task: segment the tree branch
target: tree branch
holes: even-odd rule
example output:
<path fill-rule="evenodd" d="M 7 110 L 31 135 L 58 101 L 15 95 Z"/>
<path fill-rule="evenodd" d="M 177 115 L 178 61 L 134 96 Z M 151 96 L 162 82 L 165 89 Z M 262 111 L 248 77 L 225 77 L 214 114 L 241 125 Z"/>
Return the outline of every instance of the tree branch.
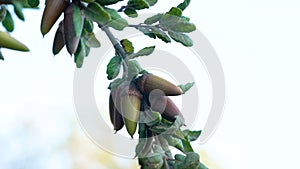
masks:
<path fill-rule="evenodd" d="M 104 31 L 110 40 L 116 52 L 117 53 L 122 57 L 123 61 L 123 77 L 127 75 L 128 65 L 128 58 L 126 53 L 124 49 L 116 38 L 112 33 L 109 28 L 109 27 L 104 26 L 100 25 L 98 25 L 100 29 L 101 28 Z"/>

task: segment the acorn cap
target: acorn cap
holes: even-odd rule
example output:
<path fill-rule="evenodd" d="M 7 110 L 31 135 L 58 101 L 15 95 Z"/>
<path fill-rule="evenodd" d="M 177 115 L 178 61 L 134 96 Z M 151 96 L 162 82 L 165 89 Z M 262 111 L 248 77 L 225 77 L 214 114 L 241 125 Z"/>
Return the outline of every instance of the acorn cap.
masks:
<path fill-rule="evenodd" d="M 65 8 L 67 7 L 70 2 L 70 0 L 47 0 L 46 2 L 46 6 L 43 13 L 41 24 L 41 32 L 43 35 L 47 34 L 58 19 L 62 13 Z"/>
<path fill-rule="evenodd" d="M 140 107 L 142 96 L 138 90 L 132 85 L 130 85 L 129 88 L 124 89 L 121 95 L 121 110 L 126 128 L 130 136 L 133 137 L 133 136 L 136 131 L 137 123 L 139 119 L 140 109 Z"/>
<path fill-rule="evenodd" d="M 180 116 L 184 121 L 184 118 L 181 112 L 175 104 L 169 97 L 165 96 L 159 96 L 157 97 L 153 97 L 153 98 L 149 100 L 151 105 L 151 109 L 153 110 L 161 113 L 163 118 L 164 118 L 172 122 L 173 122 L 176 120 L 176 116 Z"/>
<path fill-rule="evenodd" d="M 140 77 L 137 79 L 137 83 L 138 87 L 143 94 L 150 94 L 151 92 L 152 91 L 156 89 L 161 90 L 165 95 L 170 96 L 174 96 L 183 94 L 183 92 L 179 87 L 164 79 L 158 76 L 151 74 L 144 74 L 144 75 Z"/>

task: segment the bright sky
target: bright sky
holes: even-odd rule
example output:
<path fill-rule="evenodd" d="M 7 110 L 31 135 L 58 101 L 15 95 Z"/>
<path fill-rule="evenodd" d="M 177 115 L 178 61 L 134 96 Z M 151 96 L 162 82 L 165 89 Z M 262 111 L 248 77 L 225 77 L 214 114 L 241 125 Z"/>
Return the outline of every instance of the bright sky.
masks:
<path fill-rule="evenodd" d="M 229 0 L 199 1 L 193 0 L 190 6 L 185 12 L 209 40 L 217 51 L 225 72 L 227 92 L 226 105 L 222 122 L 215 134 L 205 145 L 199 146 L 199 150 L 206 152 L 208 159 L 227 169 L 274 168 L 299 168 L 298 156 L 300 138 L 297 131 L 300 127 L 299 117 L 300 77 L 299 79 L 300 65 L 300 1 L 292 0 Z M 0 163 L 10 166 L 13 160 L 9 159 L 19 153 L 18 151 L 27 152 L 26 145 L 30 152 L 38 153 L 39 148 L 49 144 L 55 144 L 71 131 L 64 130 L 65 121 L 76 121 L 76 115 L 74 111 L 72 99 L 72 85 L 75 66 L 72 60 L 65 50 L 53 59 L 51 49 L 55 30 L 53 30 L 43 39 L 39 29 L 42 10 L 25 11 L 26 22 L 16 21 L 16 28 L 13 35 L 26 44 L 32 51 L 28 53 L 23 53 L 6 50 L 2 51 L 5 57 L 5 61 L 0 63 L 0 79 L 1 84 L 0 93 L 0 147 L 2 154 L 0 152 Z M 38 130 L 39 137 L 20 136 L 18 132 L 27 121 L 28 123 L 34 121 L 35 126 L 30 126 Z M 181 1 L 169 1 L 160 1 L 154 11 L 164 11 L 168 9 L 170 4 L 176 4 Z M 61 159 L 59 155 L 52 158 Z M 20 143 L 25 139 L 27 143 Z M 37 146 L 30 146 L 37 143 Z"/>

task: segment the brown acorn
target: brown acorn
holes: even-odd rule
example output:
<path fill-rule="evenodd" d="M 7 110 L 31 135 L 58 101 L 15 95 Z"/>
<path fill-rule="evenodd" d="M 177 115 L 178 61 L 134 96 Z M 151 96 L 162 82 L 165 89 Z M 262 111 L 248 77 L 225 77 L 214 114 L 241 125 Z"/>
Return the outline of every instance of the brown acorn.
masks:
<path fill-rule="evenodd" d="M 140 90 L 143 94 L 148 94 L 148 96 L 151 92 L 152 91 L 156 89 L 163 91 L 165 95 L 170 96 L 174 96 L 183 94 L 183 92 L 180 88 L 168 81 L 158 76 L 151 74 L 144 74 L 144 75 L 138 78 L 137 80 L 137 84 Z"/>
<path fill-rule="evenodd" d="M 122 116 L 117 109 L 115 105 L 114 98 L 113 100 L 112 94 L 110 94 L 109 101 L 109 105 L 110 119 L 114 127 L 114 129 L 116 132 L 122 129 L 124 125 L 123 119 Z"/>
<path fill-rule="evenodd" d="M 126 128 L 129 135 L 133 138 L 134 133 L 136 132 L 137 125 L 138 119 L 139 121 L 140 107 L 142 96 L 138 90 L 136 89 L 134 85 L 130 85 L 130 86 L 126 88 L 122 91 L 121 98 L 121 110 Z"/>
<path fill-rule="evenodd" d="M 63 22 L 60 22 L 59 27 L 57 30 L 54 38 L 52 51 L 54 55 L 58 54 L 64 46 L 65 45 L 64 34 L 64 26 Z"/>
<path fill-rule="evenodd" d="M 74 54 L 77 48 L 79 43 L 82 30 L 84 21 L 84 17 L 81 12 L 79 7 L 77 5 L 73 4 L 72 4 L 65 10 L 64 15 L 64 35 L 67 49 L 70 54 Z"/>
<path fill-rule="evenodd" d="M 161 113 L 162 117 L 172 122 L 174 122 L 176 119 L 175 115 L 176 116 L 180 116 L 184 121 L 184 118 L 181 112 L 175 104 L 169 97 L 165 96 L 156 96 L 158 97 L 153 97 L 149 100 L 151 105 L 151 109 L 160 113 Z"/>
<path fill-rule="evenodd" d="M 46 6 L 43 13 L 41 24 L 41 33 L 44 35 L 48 33 L 54 24 L 60 16 L 65 8 L 67 7 L 70 2 L 70 0 L 47 0 L 46 2 Z"/>

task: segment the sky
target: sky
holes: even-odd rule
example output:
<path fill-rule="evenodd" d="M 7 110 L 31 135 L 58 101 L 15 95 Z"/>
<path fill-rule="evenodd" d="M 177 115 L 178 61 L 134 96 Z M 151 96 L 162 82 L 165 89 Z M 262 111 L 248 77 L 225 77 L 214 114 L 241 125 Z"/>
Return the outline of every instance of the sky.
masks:
<path fill-rule="evenodd" d="M 226 103 L 222 120 L 216 132 L 205 145 L 195 145 L 200 152 L 205 152 L 206 160 L 216 165 L 212 168 L 228 169 L 273 168 L 299 168 L 298 157 L 300 137 L 296 130 L 300 128 L 299 115 L 300 79 L 298 73 L 300 69 L 300 53 L 299 49 L 300 41 L 300 2 L 295 0 L 259 0 L 199 1 L 193 0 L 188 8 L 184 12 L 211 43 L 216 51 L 222 64 L 226 81 Z M 14 160 L 23 161 L 30 169 L 30 164 L 26 163 L 29 158 L 35 159 L 35 154 L 44 154 L 44 158 L 60 161 L 61 167 L 70 166 L 69 162 L 60 159 L 68 159 L 66 153 L 61 152 L 53 155 L 49 150 L 40 150 L 47 145 L 55 146 L 64 142 L 72 131 L 72 125 L 80 131 L 73 104 L 73 80 L 75 65 L 66 50 L 54 57 L 51 52 L 53 36 L 56 30 L 53 30 L 43 38 L 39 31 L 40 21 L 42 14 L 41 10 L 27 10 L 25 14 L 26 22 L 16 21 L 16 27 L 13 35 L 30 47 L 31 52 L 25 53 L 6 50 L 2 50 L 6 60 L 0 63 L 0 80 L 1 84 L 0 93 L 0 150 L 0 164 L 7 166 L 12 166 Z M 170 5 L 176 5 L 179 1 L 169 1 L 160 1 L 152 12 L 164 11 L 168 10 Z M 34 133 L 21 135 L 24 127 Z M 126 160 L 118 159 L 123 162 L 128 163 Z"/>

